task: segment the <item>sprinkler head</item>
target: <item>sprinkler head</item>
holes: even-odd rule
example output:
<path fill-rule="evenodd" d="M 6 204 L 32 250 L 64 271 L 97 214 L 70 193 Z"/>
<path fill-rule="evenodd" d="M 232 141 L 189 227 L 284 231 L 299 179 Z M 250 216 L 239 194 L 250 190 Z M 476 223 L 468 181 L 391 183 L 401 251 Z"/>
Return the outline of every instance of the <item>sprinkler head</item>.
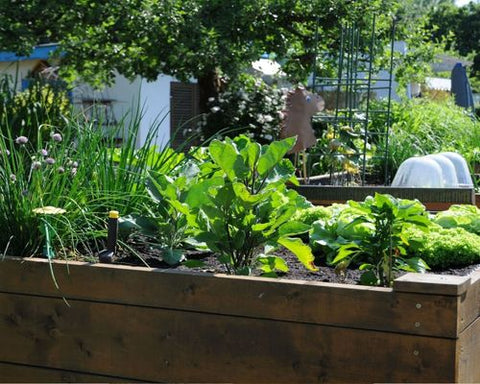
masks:
<path fill-rule="evenodd" d="M 114 252 L 105 249 L 99 252 L 99 262 L 102 263 L 112 263 L 114 254 Z"/>
<path fill-rule="evenodd" d="M 116 248 L 117 237 L 118 225 L 119 211 L 109 211 L 108 227 L 107 248 L 99 252 L 99 261 L 102 263 L 112 263 Z"/>

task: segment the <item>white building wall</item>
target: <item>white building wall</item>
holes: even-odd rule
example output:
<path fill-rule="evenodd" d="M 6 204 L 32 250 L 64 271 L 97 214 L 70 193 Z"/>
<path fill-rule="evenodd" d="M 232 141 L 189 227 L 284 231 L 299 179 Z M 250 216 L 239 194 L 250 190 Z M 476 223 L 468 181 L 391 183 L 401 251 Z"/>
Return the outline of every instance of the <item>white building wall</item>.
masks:
<path fill-rule="evenodd" d="M 156 81 L 150 82 L 138 77 L 133 82 L 121 75 L 117 74 L 113 85 L 97 91 L 87 84 L 80 83 L 74 86 L 72 93 L 72 102 L 80 112 L 85 100 L 111 100 L 113 114 L 117 121 L 124 121 L 126 128 L 132 125 L 132 119 L 141 115 L 140 128 L 136 139 L 138 148 L 143 145 L 151 128 L 158 130 L 153 144 L 163 147 L 168 144 L 170 137 L 170 82 L 175 80 L 171 76 L 160 75 Z M 41 60 L 26 60 L 15 62 L 0 62 L 0 75 L 9 74 L 13 79 L 18 78 L 17 88 L 21 91 L 21 81 Z M 126 131 L 121 137 L 129 133 Z"/>
<path fill-rule="evenodd" d="M 27 60 L 15 62 L 0 62 L 0 76 L 7 75 L 12 77 L 12 80 L 17 81 L 17 89 L 21 91 L 21 80 L 27 77 L 30 71 L 32 71 L 39 62 L 40 64 L 40 60 L 37 59 L 33 60 Z"/>
<path fill-rule="evenodd" d="M 140 145 L 144 143 L 150 129 L 157 129 L 153 144 L 162 147 L 169 144 L 170 138 L 170 87 L 170 83 L 176 80 L 170 76 L 160 75 L 155 82 L 147 82 L 145 79 L 141 79 L 140 104 L 142 115 L 142 122 L 137 143 Z"/>
<path fill-rule="evenodd" d="M 173 77 L 160 75 L 156 81 L 148 82 L 144 79 L 137 77 L 133 82 L 121 75 L 117 74 L 113 85 L 100 90 L 95 90 L 85 84 L 75 87 L 74 96 L 74 103 L 78 105 L 82 105 L 82 100 L 88 99 L 105 100 L 113 100 L 112 105 L 113 112 L 117 121 L 124 121 L 126 128 L 132 126 L 134 119 L 141 118 L 139 130 L 136 140 L 137 142 L 137 147 L 141 147 L 145 142 L 151 129 L 157 129 L 155 140 L 151 143 L 162 147 L 168 143 L 170 138 L 170 120 L 169 116 L 170 106 L 170 82 L 173 81 Z M 128 133 L 126 130 L 124 137 Z"/>

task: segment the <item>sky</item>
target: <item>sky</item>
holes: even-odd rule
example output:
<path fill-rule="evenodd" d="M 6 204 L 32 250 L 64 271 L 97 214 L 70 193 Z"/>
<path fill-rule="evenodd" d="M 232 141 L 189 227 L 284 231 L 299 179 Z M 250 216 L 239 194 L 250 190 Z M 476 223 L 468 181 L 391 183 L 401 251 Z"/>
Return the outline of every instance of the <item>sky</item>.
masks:
<path fill-rule="evenodd" d="M 462 6 L 467 4 L 471 1 L 469 0 L 456 0 L 455 3 L 458 6 Z"/>

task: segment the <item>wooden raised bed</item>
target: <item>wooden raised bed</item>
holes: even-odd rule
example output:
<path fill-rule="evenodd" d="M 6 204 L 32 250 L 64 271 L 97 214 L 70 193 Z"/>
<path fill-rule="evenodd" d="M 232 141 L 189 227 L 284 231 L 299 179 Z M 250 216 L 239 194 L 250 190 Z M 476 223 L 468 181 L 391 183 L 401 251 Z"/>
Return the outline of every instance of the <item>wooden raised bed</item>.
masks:
<path fill-rule="evenodd" d="M 48 382 L 71 381 L 97 382 L 140 381 L 157 382 L 273 382 L 277 383 L 352 382 L 480 382 L 480 272 L 467 277 L 409 274 L 395 281 L 393 288 L 376 288 L 348 285 L 189 273 L 165 270 L 71 262 L 56 261 L 53 266 L 61 291 L 54 288 L 47 260 L 6 258 L 0 265 L 0 335 L 2 342 L 0 353 L 0 379 L 5 382 Z"/>
<path fill-rule="evenodd" d="M 429 211 L 435 211 L 445 210 L 454 204 L 476 204 L 476 198 L 473 188 L 429 188 L 407 187 L 373 186 L 359 186 L 349 187 L 341 186 L 301 185 L 292 187 L 314 204 L 319 205 L 330 205 L 334 203 L 343 203 L 349 200 L 362 201 L 368 196 L 372 196 L 376 193 L 389 194 L 395 197 L 405 199 L 417 199 L 423 203 Z"/>

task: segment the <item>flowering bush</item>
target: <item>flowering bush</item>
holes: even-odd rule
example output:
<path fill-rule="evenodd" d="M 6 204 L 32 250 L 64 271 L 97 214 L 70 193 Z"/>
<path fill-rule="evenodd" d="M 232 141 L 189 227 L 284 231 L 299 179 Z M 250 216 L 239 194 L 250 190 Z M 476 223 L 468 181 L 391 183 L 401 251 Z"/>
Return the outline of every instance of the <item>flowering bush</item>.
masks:
<path fill-rule="evenodd" d="M 229 128 L 235 130 L 234 135 L 245 133 L 258 142 L 262 144 L 266 144 L 278 139 L 279 135 L 281 117 L 280 113 L 283 108 L 284 103 L 282 91 L 276 87 L 270 86 L 260 79 L 247 75 L 242 75 L 236 82 L 232 83 L 226 91 L 220 94 L 218 98 L 213 98 L 209 100 L 209 104 L 210 112 L 199 125 L 205 137 L 210 137 L 222 129 Z"/>

